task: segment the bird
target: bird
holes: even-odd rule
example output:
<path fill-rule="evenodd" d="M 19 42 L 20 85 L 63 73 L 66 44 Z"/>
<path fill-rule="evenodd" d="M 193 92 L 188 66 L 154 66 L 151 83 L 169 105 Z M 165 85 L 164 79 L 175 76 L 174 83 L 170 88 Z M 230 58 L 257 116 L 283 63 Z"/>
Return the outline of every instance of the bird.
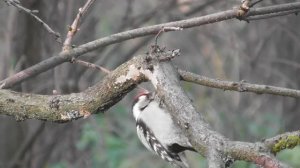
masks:
<path fill-rule="evenodd" d="M 135 98 L 132 106 L 132 110 L 133 116 L 136 122 L 137 135 L 142 144 L 150 151 L 177 168 L 189 168 L 184 151 L 188 150 L 191 151 L 196 151 L 191 144 L 179 126 L 174 122 L 172 117 L 170 113 L 167 109 L 162 106 L 162 102 L 156 99 L 154 92 L 143 91 L 138 94 Z"/>

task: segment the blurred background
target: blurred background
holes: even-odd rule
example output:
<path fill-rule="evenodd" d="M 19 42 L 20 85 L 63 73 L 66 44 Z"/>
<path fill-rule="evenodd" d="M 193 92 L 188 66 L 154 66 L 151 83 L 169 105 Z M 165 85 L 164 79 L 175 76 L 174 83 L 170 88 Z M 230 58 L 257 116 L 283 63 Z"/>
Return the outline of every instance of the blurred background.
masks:
<path fill-rule="evenodd" d="M 62 124 L 32 120 L 17 121 L 12 117 L 0 115 L 0 168 L 97 168 L 101 167 L 110 168 L 134 168 L 138 167 L 149 168 L 171 168 L 166 163 L 146 150 L 138 140 L 135 131 L 135 124 L 130 109 L 135 90 L 129 94 L 119 103 L 106 112 L 68 123 Z M 159 38 L 159 44 L 170 49 L 181 49 L 181 56 L 174 60 L 179 68 L 212 78 L 234 81 L 244 80 L 251 83 L 264 84 L 296 89 L 300 89 L 300 56 L 300 16 L 290 15 L 266 20 L 253 21 L 249 23 L 235 19 L 176 32 L 166 33 Z M 240 93 L 220 90 L 182 82 L 182 86 L 193 101 L 199 112 L 203 113 L 212 127 L 227 137 L 236 140 L 255 142 L 288 131 L 299 130 L 300 108 L 300 101 L 292 98 L 268 95 L 259 95 L 251 93 Z M 210 14 L 232 8 L 240 4 L 239 0 L 117 0 L 97 0 L 74 38 L 74 44 L 78 45 L 119 32 L 145 26 Z M 1 80 L 23 69 L 55 55 L 61 51 L 62 46 L 31 17 L 0 1 L 0 76 Z M 104 73 L 75 64 L 66 63 L 12 88 L 17 91 L 44 94 L 51 94 L 54 89 L 63 94 L 82 91 L 103 79 Z M 56 31 L 60 33 L 65 38 L 68 26 L 72 23 L 79 9 L 85 2 L 84 0 L 21 0 L 22 5 L 30 9 L 40 10 L 38 15 Z M 147 52 L 154 39 L 154 35 L 130 40 L 93 51 L 84 55 L 82 59 L 102 66 L 112 70 L 136 55 Z M 277 157 L 294 167 L 300 167 L 300 147 L 282 152 Z M 206 167 L 205 159 L 196 154 L 190 153 L 188 155 L 193 168 Z M 256 6 L 263 6 L 281 3 L 294 2 L 294 0 L 265 0 Z M 256 167 L 245 162 L 236 162 L 233 167 L 250 168 Z M 144 85 L 151 89 L 150 85 Z"/>

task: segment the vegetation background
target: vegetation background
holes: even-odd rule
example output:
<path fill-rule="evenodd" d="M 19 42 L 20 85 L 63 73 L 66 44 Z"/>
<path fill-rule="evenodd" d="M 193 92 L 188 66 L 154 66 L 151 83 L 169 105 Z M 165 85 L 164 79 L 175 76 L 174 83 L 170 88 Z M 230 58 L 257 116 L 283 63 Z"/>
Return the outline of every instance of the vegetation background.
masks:
<path fill-rule="evenodd" d="M 63 124 L 52 123 L 33 120 L 18 122 L 12 117 L 0 116 L 0 167 L 37 168 L 97 168 L 101 167 L 110 168 L 128 168 L 139 167 L 148 168 L 153 167 L 160 168 L 169 167 L 166 163 L 150 153 L 139 142 L 135 133 L 135 124 L 130 110 L 134 92 L 125 97 L 122 101 L 105 113 Z M 175 59 L 176 65 L 182 69 L 213 78 L 235 81 L 245 80 L 252 83 L 263 84 L 299 89 L 300 80 L 299 76 L 300 72 L 300 17 L 296 15 L 291 15 L 255 21 L 248 22 L 236 20 L 231 20 L 180 31 L 163 34 L 159 39 L 159 44 L 170 49 L 181 49 L 182 55 Z M 183 82 L 182 84 L 200 112 L 204 113 L 208 122 L 218 131 L 226 136 L 235 140 L 256 141 L 273 136 L 279 133 L 299 129 L 300 110 L 300 103 L 296 99 L 269 95 L 258 95 L 250 93 L 240 93 L 209 88 Z M 75 38 L 74 44 L 79 45 L 95 39 L 119 32 L 139 27 L 210 14 L 232 8 L 241 2 L 237 0 L 168 0 L 164 1 L 156 0 L 98 0 L 84 21 Z M 0 80 L 12 74 L 37 63 L 60 52 L 62 47 L 37 22 L 27 15 L 0 1 Z M 66 63 L 12 88 L 18 91 L 34 93 L 52 94 L 53 89 L 65 94 L 81 91 L 101 80 L 105 74 L 96 70 L 86 68 L 76 64 Z M 55 30 L 61 33 L 64 38 L 68 27 L 74 19 L 79 9 L 85 2 L 84 0 L 21 0 L 22 5 L 30 9 L 40 10 L 38 15 Z M 154 40 L 152 36 L 134 39 L 96 50 L 87 54 L 84 59 L 112 70 L 132 57 L 147 51 Z M 296 147 L 292 150 L 285 150 L 277 156 L 294 167 L 300 167 L 300 148 Z M 205 167 L 205 159 L 198 155 L 189 152 L 189 159 L 194 167 Z M 280 3 L 280 0 L 265 0 L 256 6 L 261 6 Z M 243 162 L 237 162 L 233 167 L 248 168 L 256 166 Z M 287 0 L 284 2 L 295 2 L 295 0 Z"/>

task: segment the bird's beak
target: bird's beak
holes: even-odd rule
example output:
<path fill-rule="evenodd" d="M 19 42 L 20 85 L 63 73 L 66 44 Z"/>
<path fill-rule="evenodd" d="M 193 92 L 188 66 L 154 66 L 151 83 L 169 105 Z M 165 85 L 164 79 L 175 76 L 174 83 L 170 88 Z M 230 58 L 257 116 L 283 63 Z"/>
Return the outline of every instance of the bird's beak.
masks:
<path fill-rule="evenodd" d="M 155 95 L 152 91 L 152 93 L 149 93 L 148 96 L 149 100 L 152 100 L 150 101 L 154 100 Z"/>

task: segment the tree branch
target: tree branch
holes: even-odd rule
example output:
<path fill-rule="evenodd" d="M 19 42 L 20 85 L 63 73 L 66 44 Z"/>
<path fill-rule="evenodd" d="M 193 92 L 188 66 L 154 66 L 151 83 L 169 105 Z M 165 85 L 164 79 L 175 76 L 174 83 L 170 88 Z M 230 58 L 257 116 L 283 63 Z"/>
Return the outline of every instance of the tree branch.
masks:
<path fill-rule="evenodd" d="M 268 14 L 255 16 L 247 17 L 249 18 L 245 19 L 247 22 L 255 20 L 269 19 L 270 18 L 282 16 L 293 14 L 297 15 L 300 11 L 299 9 L 295 9 L 297 10 L 292 10 L 288 11 L 280 12 Z"/>
<path fill-rule="evenodd" d="M 71 43 L 74 36 L 77 32 L 81 23 L 81 21 L 84 16 L 88 11 L 88 10 L 92 5 L 95 1 L 96 0 L 87 0 L 87 1 L 83 7 L 78 9 L 80 10 L 79 11 L 75 19 L 72 24 L 69 28 L 66 39 L 65 40 L 63 44 L 63 50 L 70 50 L 72 48 Z"/>
<path fill-rule="evenodd" d="M 61 36 L 58 32 L 56 32 L 46 23 L 40 18 L 34 14 L 39 12 L 36 10 L 31 10 L 24 7 L 20 4 L 19 0 L 4 0 L 4 2 L 5 2 L 9 5 L 11 5 L 24 12 L 25 13 L 30 15 L 31 16 L 44 27 L 45 30 L 49 32 L 49 33 L 55 37 L 55 39 L 58 43 L 62 43 Z"/>
<path fill-rule="evenodd" d="M 209 147 L 210 149 L 208 153 L 207 159 L 208 167 L 209 168 L 225 168 L 226 163 L 224 163 L 224 161 L 222 159 L 221 155 L 222 153 L 215 148 L 215 144 L 211 143 L 210 147 Z"/>
<path fill-rule="evenodd" d="M 151 59 L 148 58 L 148 67 L 140 70 L 152 83 L 156 90 L 158 95 L 165 106 L 171 113 L 174 120 L 186 134 L 190 141 L 197 151 L 208 158 L 209 167 L 217 166 L 218 167 L 223 167 L 227 165 L 227 161 L 240 160 L 248 161 L 266 168 L 283 168 L 288 167 L 267 153 L 271 150 L 265 144 L 260 142 L 254 143 L 231 141 L 210 128 L 209 124 L 203 119 L 202 113 L 197 112 L 191 103 L 190 99 L 186 95 L 180 86 L 179 75 L 174 67 L 169 61 L 165 59 L 165 53 L 152 53 L 150 55 Z"/>
<path fill-rule="evenodd" d="M 111 72 L 111 71 L 101 66 L 94 64 L 92 64 L 92 63 L 77 59 L 75 59 L 71 61 L 73 62 L 71 63 L 76 63 L 86 67 L 96 69 L 103 72 L 107 74 Z"/>
<path fill-rule="evenodd" d="M 139 83 L 146 80 L 139 72 L 137 67 L 141 67 L 145 61 L 145 55 L 134 57 L 134 58 L 118 67 L 117 69 L 109 73 L 102 81 L 80 93 L 74 93 L 66 95 L 43 95 L 20 93 L 8 90 L 0 90 L 0 114 L 14 116 L 16 120 L 20 121 L 32 118 L 40 120 L 59 122 L 65 122 L 89 116 L 94 113 L 104 112 L 124 97 L 123 96 L 130 91 Z"/>
<path fill-rule="evenodd" d="M 180 77 L 185 81 L 190 82 L 209 87 L 221 89 L 225 90 L 229 90 L 241 92 L 251 92 L 259 94 L 268 94 L 284 96 L 292 97 L 296 98 L 300 98 L 300 91 L 298 90 L 284 88 L 266 85 L 251 84 L 244 81 L 237 82 L 227 81 L 216 79 L 209 78 L 204 76 L 202 76 L 189 72 L 181 70 L 179 70 Z"/>
<path fill-rule="evenodd" d="M 35 76 L 65 62 L 69 61 L 73 58 L 76 58 L 83 54 L 96 49 L 127 40 L 135 38 L 149 35 L 156 34 L 164 27 L 174 27 L 189 28 L 222 21 L 231 19 L 236 18 L 240 18 L 239 9 L 233 9 L 217 13 L 199 17 L 178 21 L 155 25 L 131 30 L 119 33 L 95 40 L 68 51 L 61 52 L 58 56 L 54 56 L 35 65 L 13 75 L 0 82 L 0 88 L 9 88 L 25 80 Z M 250 10 L 247 15 L 242 18 L 247 20 L 247 17 L 259 15 L 265 15 L 265 14 L 281 12 L 293 10 L 300 10 L 300 2 L 296 2 L 294 3 L 290 3 L 259 8 Z"/>
<path fill-rule="evenodd" d="M 299 10 L 300 8 L 299 9 L 300 2 L 296 2 L 294 3 L 289 3 L 277 5 L 275 5 L 267 7 L 255 8 L 251 8 L 249 12 L 246 16 L 247 17 L 259 15 L 263 15 L 268 14 L 281 12 L 295 10 Z"/>
<path fill-rule="evenodd" d="M 179 77 L 176 70 L 170 62 L 166 61 L 160 62 L 160 60 L 164 60 L 164 53 L 155 54 L 149 55 L 153 58 L 147 63 L 150 65 L 151 69 L 140 70 L 144 71 L 144 75 L 149 79 L 155 88 L 157 93 L 161 100 L 172 113 L 174 119 L 187 135 L 189 139 L 198 152 L 205 156 L 209 156 L 210 150 L 219 150 L 224 148 L 224 144 L 227 139 L 218 133 L 214 131 L 210 128 L 209 124 L 204 121 L 202 114 L 197 112 L 192 104 L 190 99 L 186 95 L 182 89 L 180 85 Z M 209 145 L 214 141 L 214 146 Z M 171 56 L 168 53 L 167 56 Z"/>
<path fill-rule="evenodd" d="M 264 140 L 264 144 L 268 147 L 273 154 L 275 154 L 285 149 L 291 149 L 298 145 L 300 145 L 300 130 L 292 132 L 288 132 L 280 135 L 275 136 L 275 137 Z"/>
<path fill-rule="evenodd" d="M 266 168 L 276 167 L 281 168 L 288 167 L 277 160 L 267 153 L 273 149 L 284 146 L 288 144 L 292 147 L 299 144 L 299 132 L 289 133 L 283 134 L 267 140 L 263 142 L 249 143 L 245 142 L 231 141 L 217 132 L 211 129 L 209 125 L 203 118 L 202 113 L 197 112 L 189 99 L 181 88 L 179 79 L 180 77 L 176 70 L 167 58 L 172 58 L 174 51 L 169 52 L 163 52 L 156 55 L 141 55 L 133 58 L 120 66 L 115 70 L 111 72 L 100 82 L 83 92 L 66 95 L 39 95 L 13 92 L 8 90 L 0 90 L 0 114 L 4 114 L 13 116 L 18 120 L 22 120 L 32 118 L 43 120 L 59 122 L 66 122 L 96 113 L 105 111 L 119 101 L 125 94 L 131 90 L 138 84 L 149 79 L 157 90 L 158 95 L 161 99 L 163 104 L 171 111 L 173 117 L 176 122 L 185 133 L 197 151 L 203 155 L 209 158 L 210 162 L 217 161 L 215 165 L 219 165 L 223 166 L 227 164 L 227 160 L 243 160 L 255 163 Z M 290 139 L 294 140 L 291 144 Z"/>

